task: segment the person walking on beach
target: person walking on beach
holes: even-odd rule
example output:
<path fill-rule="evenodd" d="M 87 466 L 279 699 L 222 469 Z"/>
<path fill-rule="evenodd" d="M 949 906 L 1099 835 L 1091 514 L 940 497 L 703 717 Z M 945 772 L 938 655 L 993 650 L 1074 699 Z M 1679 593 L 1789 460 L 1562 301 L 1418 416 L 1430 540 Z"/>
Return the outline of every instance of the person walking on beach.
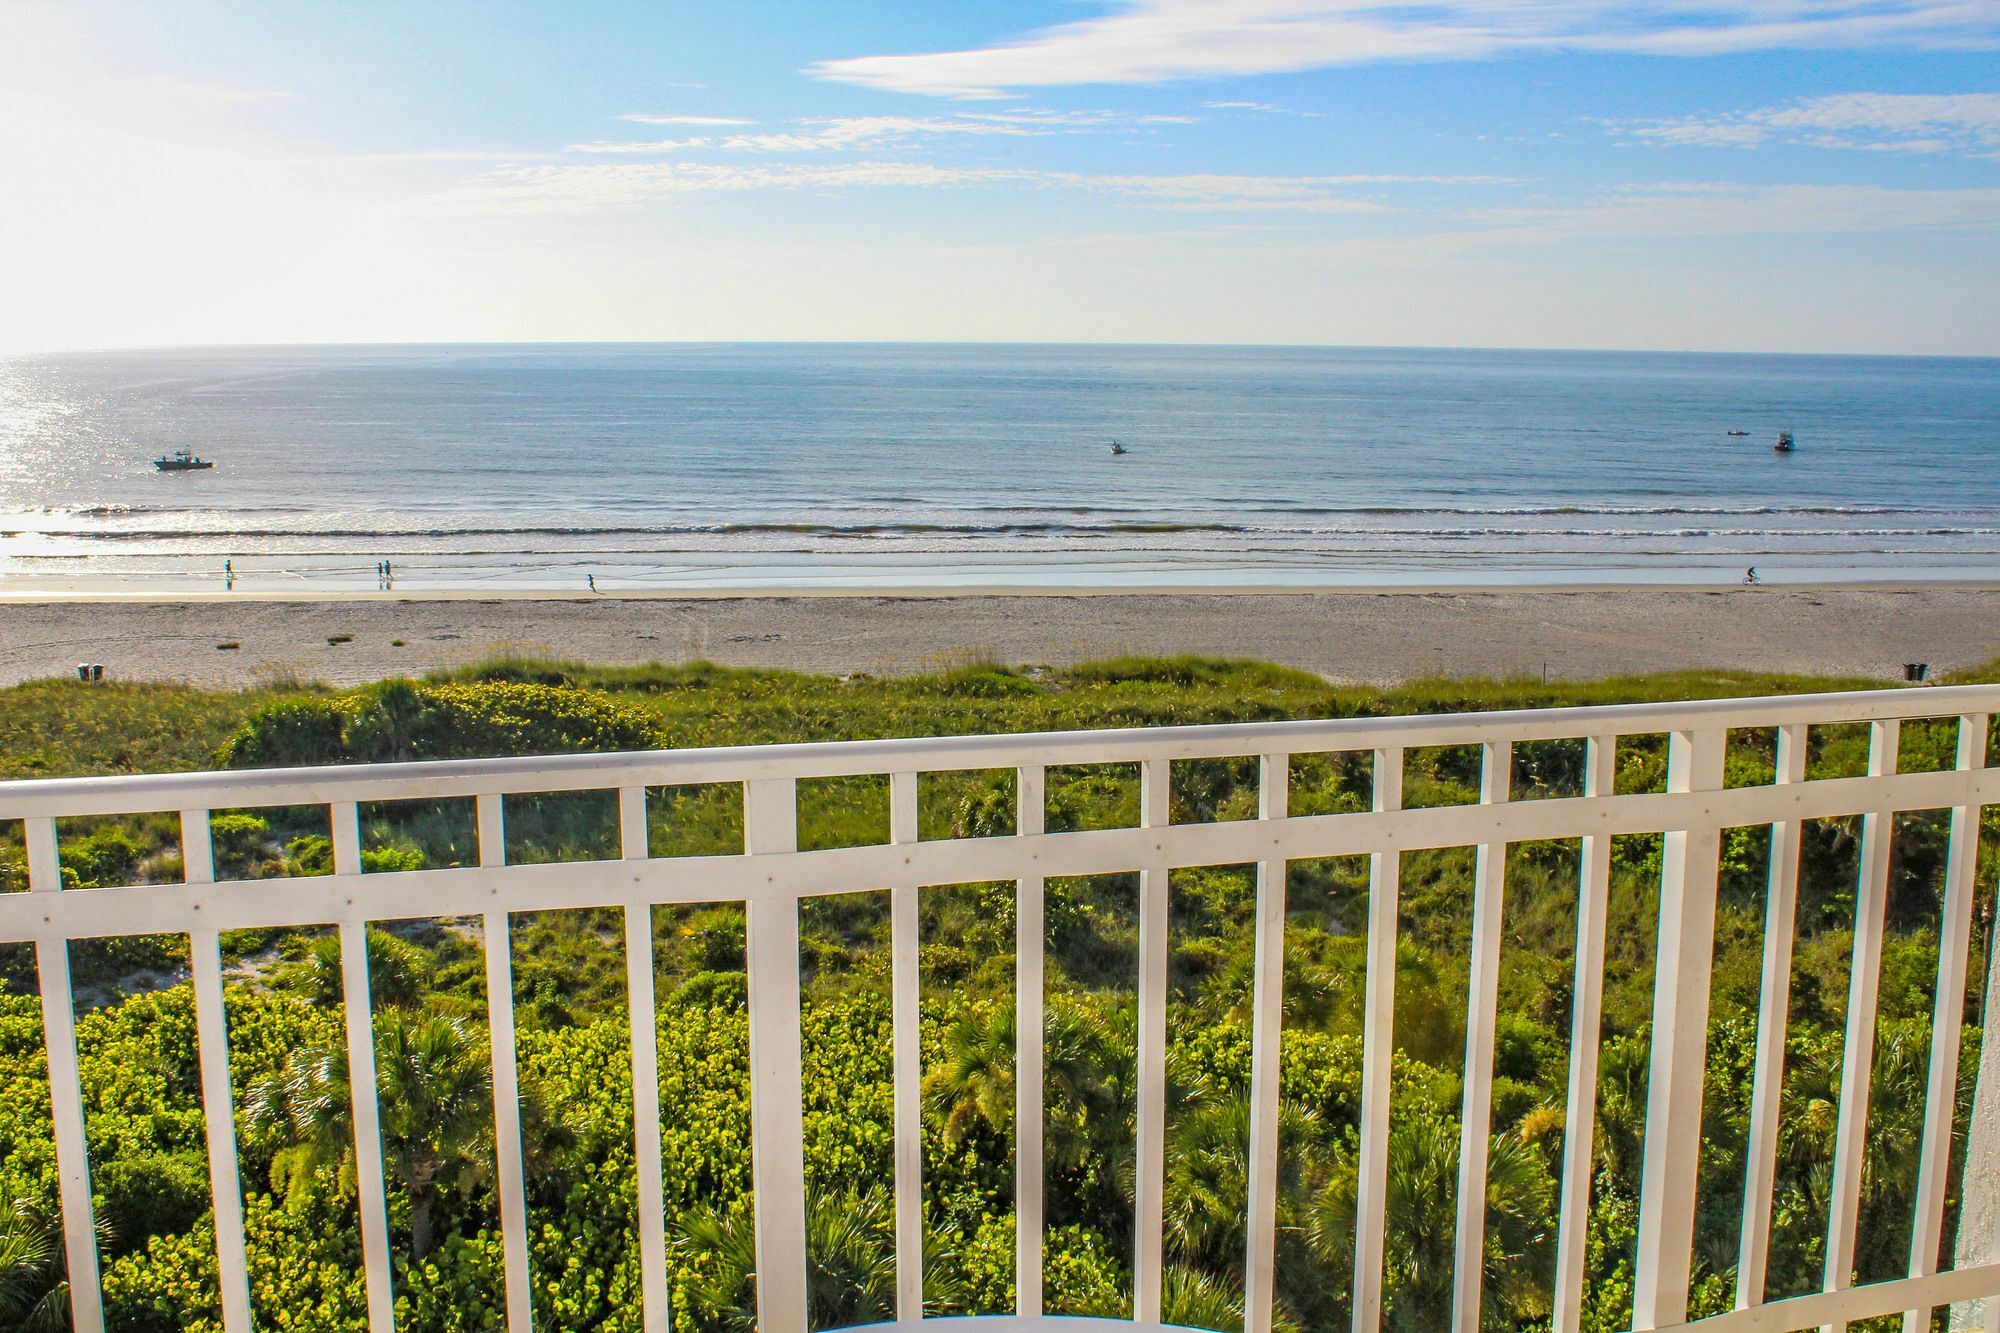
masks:
<path fill-rule="evenodd" d="M 597 592 L 594 579 L 594 574 L 587 574 L 587 582 L 589 590 Z"/>

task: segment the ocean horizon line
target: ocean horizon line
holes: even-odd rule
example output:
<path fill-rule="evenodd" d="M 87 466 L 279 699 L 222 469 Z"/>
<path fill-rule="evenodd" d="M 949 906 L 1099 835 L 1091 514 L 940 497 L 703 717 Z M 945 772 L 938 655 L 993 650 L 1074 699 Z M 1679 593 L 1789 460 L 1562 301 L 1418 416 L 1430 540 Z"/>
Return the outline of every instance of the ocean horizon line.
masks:
<path fill-rule="evenodd" d="M 2000 352 L 1882 351 L 1617 346 L 1598 347 L 1515 344 L 1383 343 L 1001 339 L 797 338 L 576 338 L 572 339 L 376 340 L 143 343 L 0 350 L 0 364 L 76 357 L 281 352 L 310 353 L 428 352 L 512 349 L 524 351 L 634 349 L 966 349 L 970 350 L 1043 349 L 1220 352 L 1436 353 L 1449 354 L 1697 358 L 1950 362 L 2000 362 Z"/>

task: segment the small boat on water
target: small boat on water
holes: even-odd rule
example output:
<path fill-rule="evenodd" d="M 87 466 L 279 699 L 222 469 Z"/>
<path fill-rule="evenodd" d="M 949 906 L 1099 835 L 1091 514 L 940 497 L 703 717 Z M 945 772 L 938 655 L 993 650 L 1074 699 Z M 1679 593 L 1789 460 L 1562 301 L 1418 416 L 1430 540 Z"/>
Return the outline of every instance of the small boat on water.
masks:
<path fill-rule="evenodd" d="M 1114 456 L 1121 456 L 1129 454 L 1130 450 L 1120 442 L 1114 440 L 1110 443 L 1109 452 Z"/>
<path fill-rule="evenodd" d="M 204 460 L 184 448 L 151 460 L 153 465 L 158 472 L 177 472 L 213 469 L 214 465 L 212 461 Z"/>
<path fill-rule="evenodd" d="M 1747 437 L 1750 432 L 1740 429 L 1731 429 L 1725 433 L 1731 437 Z"/>
<path fill-rule="evenodd" d="M 1795 451 L 1795 444 L 1793 434 L 1787 430 L 1779 433 L 1777 442 L 1774 446 L 1774 452 L 1788 454 Z"/>

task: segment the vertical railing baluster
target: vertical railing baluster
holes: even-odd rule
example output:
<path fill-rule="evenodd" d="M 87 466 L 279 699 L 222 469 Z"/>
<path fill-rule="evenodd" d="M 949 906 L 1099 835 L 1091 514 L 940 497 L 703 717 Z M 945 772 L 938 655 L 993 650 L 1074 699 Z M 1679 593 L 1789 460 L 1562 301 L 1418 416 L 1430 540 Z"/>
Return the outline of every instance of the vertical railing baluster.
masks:
<path fill-rule="evenodd" d="M 532 1318 L 523 1154 L 521 1141 L 518 1054 L 512 980 L 510 913 L 490 910 L 482 915 L 485 971 L 489 1017 L 489 1046 L 496 1136 L 495 1145 L 496 1173 L 502 1226 L 505 1299 L 509 1329 L 532 1330 Z M 483 870 L 496 871 L 505 866 L 504 802 L 501 794 L 489 793 L 476 797 L 479 864 Z"/>
<path fill-rule="evenodd" d="M 1492 1086 L 1497 1017 L 1499 956 L 1503 925 L 1506 843 L 1486 842 L 1477 846 L 1469 974 L 1454 1282 L 1453 1327 L 1460 1333 L 1478 1333 L 1483 1295 L 1488 1160 L 1490 1151 Z M 1510 798 L 1512 745 L 1502 740 L 1482 746 L 1480 804 L 1503 804 Z"/>
<path fill-rule="evenodd" d="M 799 902 L 790 897 L 757 897 L 747 903 L 746 969 L 749 1005 L 752 1117 L 752 1164 L 756 1236 L 757 1322 L 760 1333 L 805 1333 L 807 1322 L 806 1277 L 806 1209 L 803 1148 Z M 794 852 L 797 847 L 796 782 L 788 777 L 745 782 L 745 843 L 751 856 Z"/>
<path fill-rule="evenodd" d="M 250 1333 L 251 1316 L 240 1175 L 234 1119 L 219 935 L 214 929 L 197 928 L 190 931 L 191 969 L 196 1011 L 199 1070 L 217 1252 L 219 1294 L 225 1333 Z M 209 811 L 198 809 L 180 812 L 184 881 L 191 885 L 214 883 L 215 873 Z"/>
<path fill-rule="evenodd" d="M 1720 826 L 1708 817 L 1664 834 L 1660 922 L 1655 957 L 1656 981 L 1638 1229 L 1633 1328 L 1641 1332 L 1682 1322 L 1687 1315 L 1698 1166 L 1720 840 Z M 1727 733 L 1719 728 L 1671 733 L 1667 790 L 1678 793 L 1718 791 L 1722 786 Z"/>
<path fill-rule="evenodd" d="M 1356 1240 L 1352 1317 L 1355 1333 L 1374 1333 L 1381 1325 L 1387 1182 L 1387 1156 L 1393 1062 L 1397 935 L 1399 926 L 1400 850 L 1371 852 L 1367 933 L 1363 1068 L 1357 1167 Z M 1403 805 L 1404 755 L 1401 748 L 1383 748 L 1373 751 L 1372 809 L 1379 813 L 1401 810 Z"/>
<path fill-rule="evenodd" d="M 1170 871 L 1153 863 L 1141 869 L 1138 912 L 1137 1079 L 1135 1194 L 1134 1320 L 1143 1323 L 1160 1322 L 1163 1288 L 1166 1043 Z M 1159 829 L 1169 824 L 1170 760 L 1147 760 L 1141 764 L 1140 828 Z"/>
<path fill-rule="evenodd" d="M 1868 1118 L 1893 825 L 1893 810 L 1886 804 L 1864 814 L 1850 979 L 1824 1277 L 1825 1290 L 1839 1290 L 1852 1285 Z M 1897 772 L 1900 723 L 1892 720 L 1872 722 L 1868 769 L 1870 776 L 1885 776 Z"/>
<path fill-rule="evenodd" d="M 920 952 L 919 887 L 911 882 L 891 888 L 892 1041 L 893 1049 L 895 1231 L 897 1263 L 896 1318 L 915 1321 L 923 1315 L 923 1215 L 919 956 Z M 918 777 L 913 771 L 890 775 L 891 843 L 900 845 L 918 842 Z"/>
<path fill-rule="evenodd" d="M 339 922 L 344 1017 L 349 1067 L 349 1082 L 356 1151 L 356 1176 L 370 1333 L 387 1333 L 394 1328 L 393 1281 L 390 1257 L 368 956 L 366 920 L 350 914 Z M 329 807 L 335 875 L 349 876 L 361 874 L 358 807 L 351 801 Z"/>
<path fill-rule="evenodd" d="M 1581 841 L 1576 945 L 1573 966 L 1571 1065 L 1566 1105 L 1563 1167 L 1558 1208 L 1558 1233 L 1552 1333 L 1578 1333 L 1582 1316 L 1588 1217 L 1592 1178 L 1609 890 L 1610 834 L 1586 833 Z M 1588 738 L 1583 795 L 1590 798 L 1610 797 L 1615 791 L 1616 737 L 1608 735 Z"/>
<path fill-rule="evenodd" d="M 1016 1265 L 1016 1314 L 1022 1318 L 1040 1318 L 1043 1306 L 1045 930 L 1045 881 L 1041 875 L 1027 875 L 1017 880 L 1015 1138 Z M 1045 832 L 1045 771 L 1038 766 L 1017 769 L 1016 836 L 1037 838 Z"/>
<path fill-rule="evenodd" d="M 1954 1269 L 1966 1269 L 2000 1261 L 2000 1184 L 1992 1170 L 1979 1167 L 2000 1160 L 2000 946 L 1989 933 L 1985 962 L 1977 979 L 1977 1008 L 1982 1028 L 1964 1143 L 1965 1168 L 1961 1182 L 1954 1250 Z M 1948 1317 L 1951 1330 L 1981 1329 L 1985 1333 L 2000 1333 L 2000 1294 L 1955 1302 Z"/>
<path fill-rule="evenodd" d="M 52 937 L 36 941 L 36 956 L 52 1112 L 73 1328 L 82 1333 L 101 1333 L 104 1326 L 98 1250 L 80 1080 L 68 940 Z M 23 824 L 30 892 L 60 892 L 61 883 L 57 830 L 51 817 L 29 817 Z"/>
<path fill-rule="evenodd" d="M 1960 804 L 1951 809 L 1940 928 L 1939 959 L 1932 1022 L 1923 1134 L 1915 1198 L 1909 1276 L 1924 1277 L 1938 1272 L 1943 1228 L 1956 1094 L 1980 830 L 1978 805 Z M 1984 766 L 1988 743 L 1988 716 L 1968 715 L 1959 719 L 1956 767 L 1962 772 Z M 1923 1307 L 1905 1312 L 1904 1333 L 1924 1333 L 1931 1323 L 1931 1310 Z"/>
<path fill-rule="evenodd" d="M 1785 1066 L 1802 829 L 1801 820 L 1776 821 L 1771 827 L 1759 1015 L 1753 1069 L 1752 1105 L 1735 1304 L 1739 1310 L 1763 1303 L 1765 1296 L 1772 1207 Z M 1804 782 L 1809 729 L 1802 723 L 1778 728 L 1775 759 L 1775 785 L 1788 786 Z"/>
<path fill-rule="evenodd" d="M 652 913 L 651 904 L 639 902 L 626 905 L 624 916 L 629 1027 L 635 1125 L 635 1165 L 643 1308 L 642 1333 L 669 1333 L 670 1308 L 666 1263 L 667 1248 L 662 1160 Z M 620 856 L 625 860 L 645 860 L 649 855 L 646 788 L 638 786 L 619 789 Z"/>
<path fill-rule="evenodd" d="M 1281 857 L 1258 862 L 1253 976 L 1252 1055 L 1248 1149 L 1248 1213 L 1246 1229 L 1244 1333 L 1270 1333 L 1273 1324 L 1278 1168 L 1287 875 L 1287 862 Z M 1283 822 L 1289 815 L 1289 754 L 1277 753 L 1260 758 L 1259 819 Z"/>

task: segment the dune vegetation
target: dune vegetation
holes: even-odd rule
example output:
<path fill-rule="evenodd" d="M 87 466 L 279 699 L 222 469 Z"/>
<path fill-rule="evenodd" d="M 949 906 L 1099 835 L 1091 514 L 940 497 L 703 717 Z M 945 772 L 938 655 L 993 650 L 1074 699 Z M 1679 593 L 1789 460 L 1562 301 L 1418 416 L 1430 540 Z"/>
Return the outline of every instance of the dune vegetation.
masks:
<path fill-rule="evenodd" d="M 0 691 L 0 778 L 810 740 L 1369 715 L 1861 688 L 1872 682 L 1688 673 L 1577 684 L 1439 679 L 1378 691 L 1250 662 L 1170 658 L 1033 670 L 974 665 L 908 678 L 838 678 L 693 666 L 603 669 L 515 659 L 344 692 L 301 685 L 238 692 L 47 680 Z M 610 910 L 516 915 L 513 973 L 537 1327 L 639 1329 L 639 1282 L 622 923 Z M 246 932 L 224 938 L 232 1073 L 258 1327 L 305 1330 L 365 1328 L 338 943 L 324 930 Z M 185 937 L 139 937 L 73 945 L 83 1079 L 109 1322 L 118 1330 L 221 1329 Z M 503 1314 L 483 960 L 476 923 L 420 917 L 371 932 L 371 978 L 400 1330 L 496 1329 Z M 1013 885 L 927 887 L 922 910 L 926 1299 L 934 1313 L 1004 1311 L 1013 1304 Z M 1046 1291 L 1050 1311 L 1118 1316 L 1130 1312 L 1137 875 L 1054 880 L 1048 885 Z M 743 911 L 725 903 L 654 911 L 660 1078 L 674 1327 L 748 1331 L 754 1320 Z M 1225 865 L 1172 872 L 1166 1317 L 1223 1331 L 1241 1327 L 1254 871 Z M 809 1264 L 815 1328 L 888 1318 L 893 1305 L 887 897 L 877 892 L 813 900 L 801 909 Z M 1289 866 L 1277 1316 L 1286 1330 L 1346 1329 L 1352 1262 L 1368 866 L 1350 858 Z M 1570 840 L 1510 848 L 1496 1050 L 1484 1325 L 1497 1331 L 1544 1328 L 1549 1320 L 1568 1069 L 1578 845 Z M 1399 1331 L 1445 1327 L 1451 1292 L 1473 855 L 1467 847 L 1404 857 L 1388 1210 L 1387 1321 Z M 1805 826 L 1769 1288 L 1777 1296 L 1819 1287 L 1852 938 L 1859 819 Z M 1907 1264 L 1937 960 L 1945 821 L 1940 811 L 1897 817 L 1857 1270 L 1863 1280 L 1900 1276 Z M 1620 1329 L 1630 1316 L 1660 869 L 1659 838 L 1616 838 L 1587 1256 L 1587 1329 Z M 1725 834 L 1698 1200 L 1696 1310 L 1726 1310 L 1733 1296 L 1760 982 L 1768 829 Z M 59 1317 L 61 1268 L 52 1135 L 32 950 L 0 944 L 0 1324 Z M 178 821 L 168 813 L 61 824 L 65 887 L 171 882 L 181 874 Z M 212 825 L 219 876 L 247 880 L 329 873 L 325 808 L 218 811 Z M 410 872 L 477 860 L 469 799 L 365 807 L 364 868 Z M 610 792 L 507 799 L 509 861 L 616 856 L 618 815 Z M 649 835 L 655 856 L 740 851 L 741 792 L 709 786 L 650 792 Z M 923 838 L 978 837 L 1015 829 L 1012 774 L 925 775 L 919 790 Z M 800 783 L 801 845 L 827 847 L 887 841 L 887 781 L 843 779 Z M 1050 831 L 1136 823 L 1137 770 L 1104 766 L 1049 772 Z M 1176 822 L 1254 817 L 1255 761 L 1175 764 L 1170 802 Z M 1365 808 L 1373 782 L 1368 754 L 1295 756 L 1291 808 L 1306 814 Z M 1959 1093 L 1977 1064 L 2000 824 L 1986 815 Z M 1477 750 L 1410 752 L 1403 798 L 1413 806 L 1477 800 Z M 1514 800 L 1579 792 L 1581 742 L 1517 746 Z M 1812 776 L 1863 771 L 1866 728 L 1814 729 Z M 1633 737 L 1619 745 L 1618 790 L 1662 788 L 1665 738 Z M 1771 780 L 1774 735 L 1733 732 L 1726 775 L 1733 786 Z M 1904 769 L 1950 767 L 1956 729 L 1945 721 L 1904 728 Z M 20 825 L 0 822 L 0 892 L 26 888 Z"/>

